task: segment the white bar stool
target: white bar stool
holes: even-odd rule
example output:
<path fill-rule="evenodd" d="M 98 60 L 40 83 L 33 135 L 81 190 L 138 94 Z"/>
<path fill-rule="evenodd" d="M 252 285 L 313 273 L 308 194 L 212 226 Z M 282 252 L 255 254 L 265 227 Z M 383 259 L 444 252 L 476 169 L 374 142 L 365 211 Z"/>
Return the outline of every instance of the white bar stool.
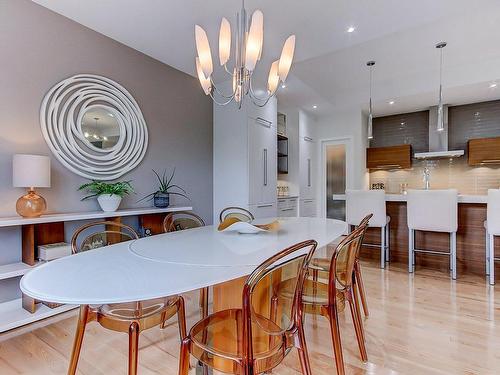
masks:
<path fill-rule="evenodd" d="M 349 226 L 357 226 L 366 215 L 373 214 L 373 216 L 370 220 L 369 227 L 381 228 L 381 245 L 367 244 L 363 244 L 364 246 L 377 247 L 381 247 L 381 258 L 380 262 L 381 268 L 385 268 L 385 262 L 389 260 L 390 253 L 389 246 L 389 241 L 390 235 L 389 228 L 390 218 L 386 213 L 385 190 L 346 190 L 346 221 Z"/>
<path fill-rule="evenodd" d="M 407 197 L 407 218 L 409 230 L 409 256 L 408 265 L 410 274 L 415 271 L 415 253 L 424 253 L 438 255 L 448 255 L 450 258 L 450 267 L 452 274 L 452 278 L 456 280 L 456 234 L 458 226 L 458 193 L 456 189 L 450 189 L 446 190 L 409 190 Z M 415 231 L 424 231 L 450 233 L 450 252 L 435 251 L 415 248 Z"/>
<path fill-rule="evenodd" d="M 495 285 L 495 277 L 494 273 L 495 265 L 495 261 L 500 261 L 500 258 L 495 258 L 494 244 L 495 236 L 500 236 L 500 189 L 488 189 L 487 210 L 487 220 L 484 224 L 486 229 L 486 274 L 489 275 L 489 282 L 491 285 Z"/>

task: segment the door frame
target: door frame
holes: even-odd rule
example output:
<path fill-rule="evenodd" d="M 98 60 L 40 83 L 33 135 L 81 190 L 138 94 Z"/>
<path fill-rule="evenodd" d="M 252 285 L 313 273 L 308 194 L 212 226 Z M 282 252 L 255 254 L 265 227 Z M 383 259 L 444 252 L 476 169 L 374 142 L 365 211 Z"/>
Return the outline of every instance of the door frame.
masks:
<path fill-rule="evenodd" d="M 319 148 L 321 164 L 320 165 L 321 172 L 320 193 L 320 209 L 319 216 L 326 219 L 327 202 L 326 201 L 326 176 L 327 172 L 326 147 L 332 145 L 345 145 L 346 149 L 346 189 L 350 189 L 353 185 L 354 158 L 353 151 L 353 136 L 344 136 L 342 137 L 338 137 L 323 139 L 320 140 L 320 148 Z"/>

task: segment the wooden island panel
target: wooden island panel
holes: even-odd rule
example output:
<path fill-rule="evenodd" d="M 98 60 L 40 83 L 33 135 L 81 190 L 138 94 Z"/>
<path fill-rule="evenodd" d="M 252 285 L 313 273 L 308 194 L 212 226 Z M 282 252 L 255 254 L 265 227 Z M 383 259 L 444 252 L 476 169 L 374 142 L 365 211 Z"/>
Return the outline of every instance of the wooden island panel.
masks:
<path fill-rule="evenodd" d="M 478 204 L 460 203 L 458 208 L 457 257 L 457 269 L 458 277 L 463 274 L 485 275 L 485 229 L 483 224 L 486 219 L 486 204 Z M 407 268 L 408 260 L 408 235 L 406 202 L 387 202 L 387 214 L 391 217 L 390 228 L 390 262 L 400 264 Z M 449 235 L 445 233 L 429 232 L 416 232 L 416 247 L 420 249 L 426 249 L 438 251 L 449 251 Z M 424 254 L 420 253 L 416 255 L 416 271 L 420 268 L 431 268 L 446 271 L 449 267 L 449 257 Z M 380 229 L 369 228 L 364 242 L 380 244 Z M 380 251 L 376 248 L 364 247 L 361 253 L 362 258 L 369 259 L 380 259 Z M 496 238 L 495 246 L 498 255 L 500 252 L 500 240 Z M 496 265 L 500 273 L 500 265 L 498 261 Z"/>

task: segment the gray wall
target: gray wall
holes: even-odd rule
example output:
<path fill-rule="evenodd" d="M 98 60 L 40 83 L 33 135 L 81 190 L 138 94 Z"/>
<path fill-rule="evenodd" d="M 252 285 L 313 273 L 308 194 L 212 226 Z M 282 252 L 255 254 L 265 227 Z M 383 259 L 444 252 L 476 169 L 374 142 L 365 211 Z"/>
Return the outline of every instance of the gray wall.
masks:
<path fill-rule="evenodd" d="M 149 129 L 149 146 L 145 158 L 137 168 L 122 178 L 131 180 L 138 194 L 123 200 L 122 207 L 151 206 L 150 202 L 136 202 L 155 188 L 152 168 L 159 170 L 177 168 L 176 183 L 185 188 L 191 198 L 191 202 L 173 197 L 173 204 L 189 204 L 208 222 L 212 222 L 212 103 L 203 93 L 196 79 L 31 2 L 26 0 L 0 0 L 0 216 L 15 215 L 15 202 L 23 193 L 22 189 L 12 187 L 11 156 L 16 153 L 32 153 L 52 156 L 52 188 L 39 190 L 46 199 L 51 212 L 89 211 L 99 209 L 95 200 L 80 202 L 81 194 L 75 189 L 86 180 L 65 169 L 52 155 L 41 135 L 39 120 L 40 103 L 46 92 L 56 83 L 65 78 L 78 73 L 90 73 L 106 76 L 120 83 L 135 97 L 141 108 Z M 0 264 L 19 261 L 21 255 L 20 238 L 20 228 L 0 229 Z M 13 298 L 20 295 L 16 279 L 0 282 L 0 301 Z"/>
<path fill-rule="evenodd" d="M 13 153 L 33 153 L 47 155 L 51 154 L 41 135 L 39 121 L 39 109 L 42 98 L 52 85 L 69 76 L 79 73 L 91 73 L 106 76 L 120 83 L 135 97 L 141 108 L 147 123 L 150 137 L 147 155 L 137 168 L 122 178 L 132 180 L 138 194 L 123 200 L 122 207 L 148 206 L 149 202 L 136 203 L 140 198 L 155 189 L 151 168 L 158 170 L 177 168 L 176 182 L 185 188 L 192 200 L 191 204 L 207 221 L 211 221 L 212 205 L 212 103 L 203 93 L 196 79 L 57 14 L 26 0 L 0 0 L 0 49 L 1 53 L 0 76 L 0 216 L 15 214 L 15 201 L 23 193 L 22 189 L 12 188 L 11 173 L 11 159 Z M 52 188 L 40 190 L 48 202 L 49 210 L 60 212 L 97 210 L 96 201 L 79 202 L 82 194 L 75 189 L 86 180 L 65 169 L 56 159 L 52 157 Z M 186 203 L 183 199 L 174 199 L 174 203 Z"/>

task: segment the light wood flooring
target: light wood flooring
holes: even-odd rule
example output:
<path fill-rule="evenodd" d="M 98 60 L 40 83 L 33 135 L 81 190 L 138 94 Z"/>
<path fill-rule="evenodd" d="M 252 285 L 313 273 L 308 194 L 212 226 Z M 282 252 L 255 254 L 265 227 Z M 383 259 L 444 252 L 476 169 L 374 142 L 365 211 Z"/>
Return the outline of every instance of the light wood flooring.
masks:
<path fill-rule="evenodd" d="M 500 374 L 500 285 L 495 289 L 486 285 L 485 279 L 477 277 L 463 277 L 453 283 L 447 274 L 438 271 L 420 270 L 412 277 L 400 266 L 391 265 L 386 271 L 379 270 L 377 263 L 365 263 L 363 271 L 371 316 L 365 321 L 369 362 L 365 364 L 360 361 L 349 314 L 342 314 L 341 327 L 347 374 L 426 374 Z M 53 319 L 0 335 L 0 375 L 33 374 L 66 374 L 76 320 L 75 311 Z M 126 374 L 128 341 L 125 335 L 108 331 L 95 324 L 90 324 L 87 329 L 79 365 L 79 374 L 92 375 Z M 144 332 L 140 337 L 139 374 L 165 374 L 172 375 L 177 373 L 179 341 L 175 322 L 164 330 L 154 329 Z M 335 374 L 329 330 L 325 319 L 308 317 L 306 322 L 308 342 L 313 374 Z M 300 374 L 300 365 L 294 351 L 272 374 L 291 375 Z M 188 326 L 197 318 L 197 292 L 186 296 L 188 308 Z"/>

